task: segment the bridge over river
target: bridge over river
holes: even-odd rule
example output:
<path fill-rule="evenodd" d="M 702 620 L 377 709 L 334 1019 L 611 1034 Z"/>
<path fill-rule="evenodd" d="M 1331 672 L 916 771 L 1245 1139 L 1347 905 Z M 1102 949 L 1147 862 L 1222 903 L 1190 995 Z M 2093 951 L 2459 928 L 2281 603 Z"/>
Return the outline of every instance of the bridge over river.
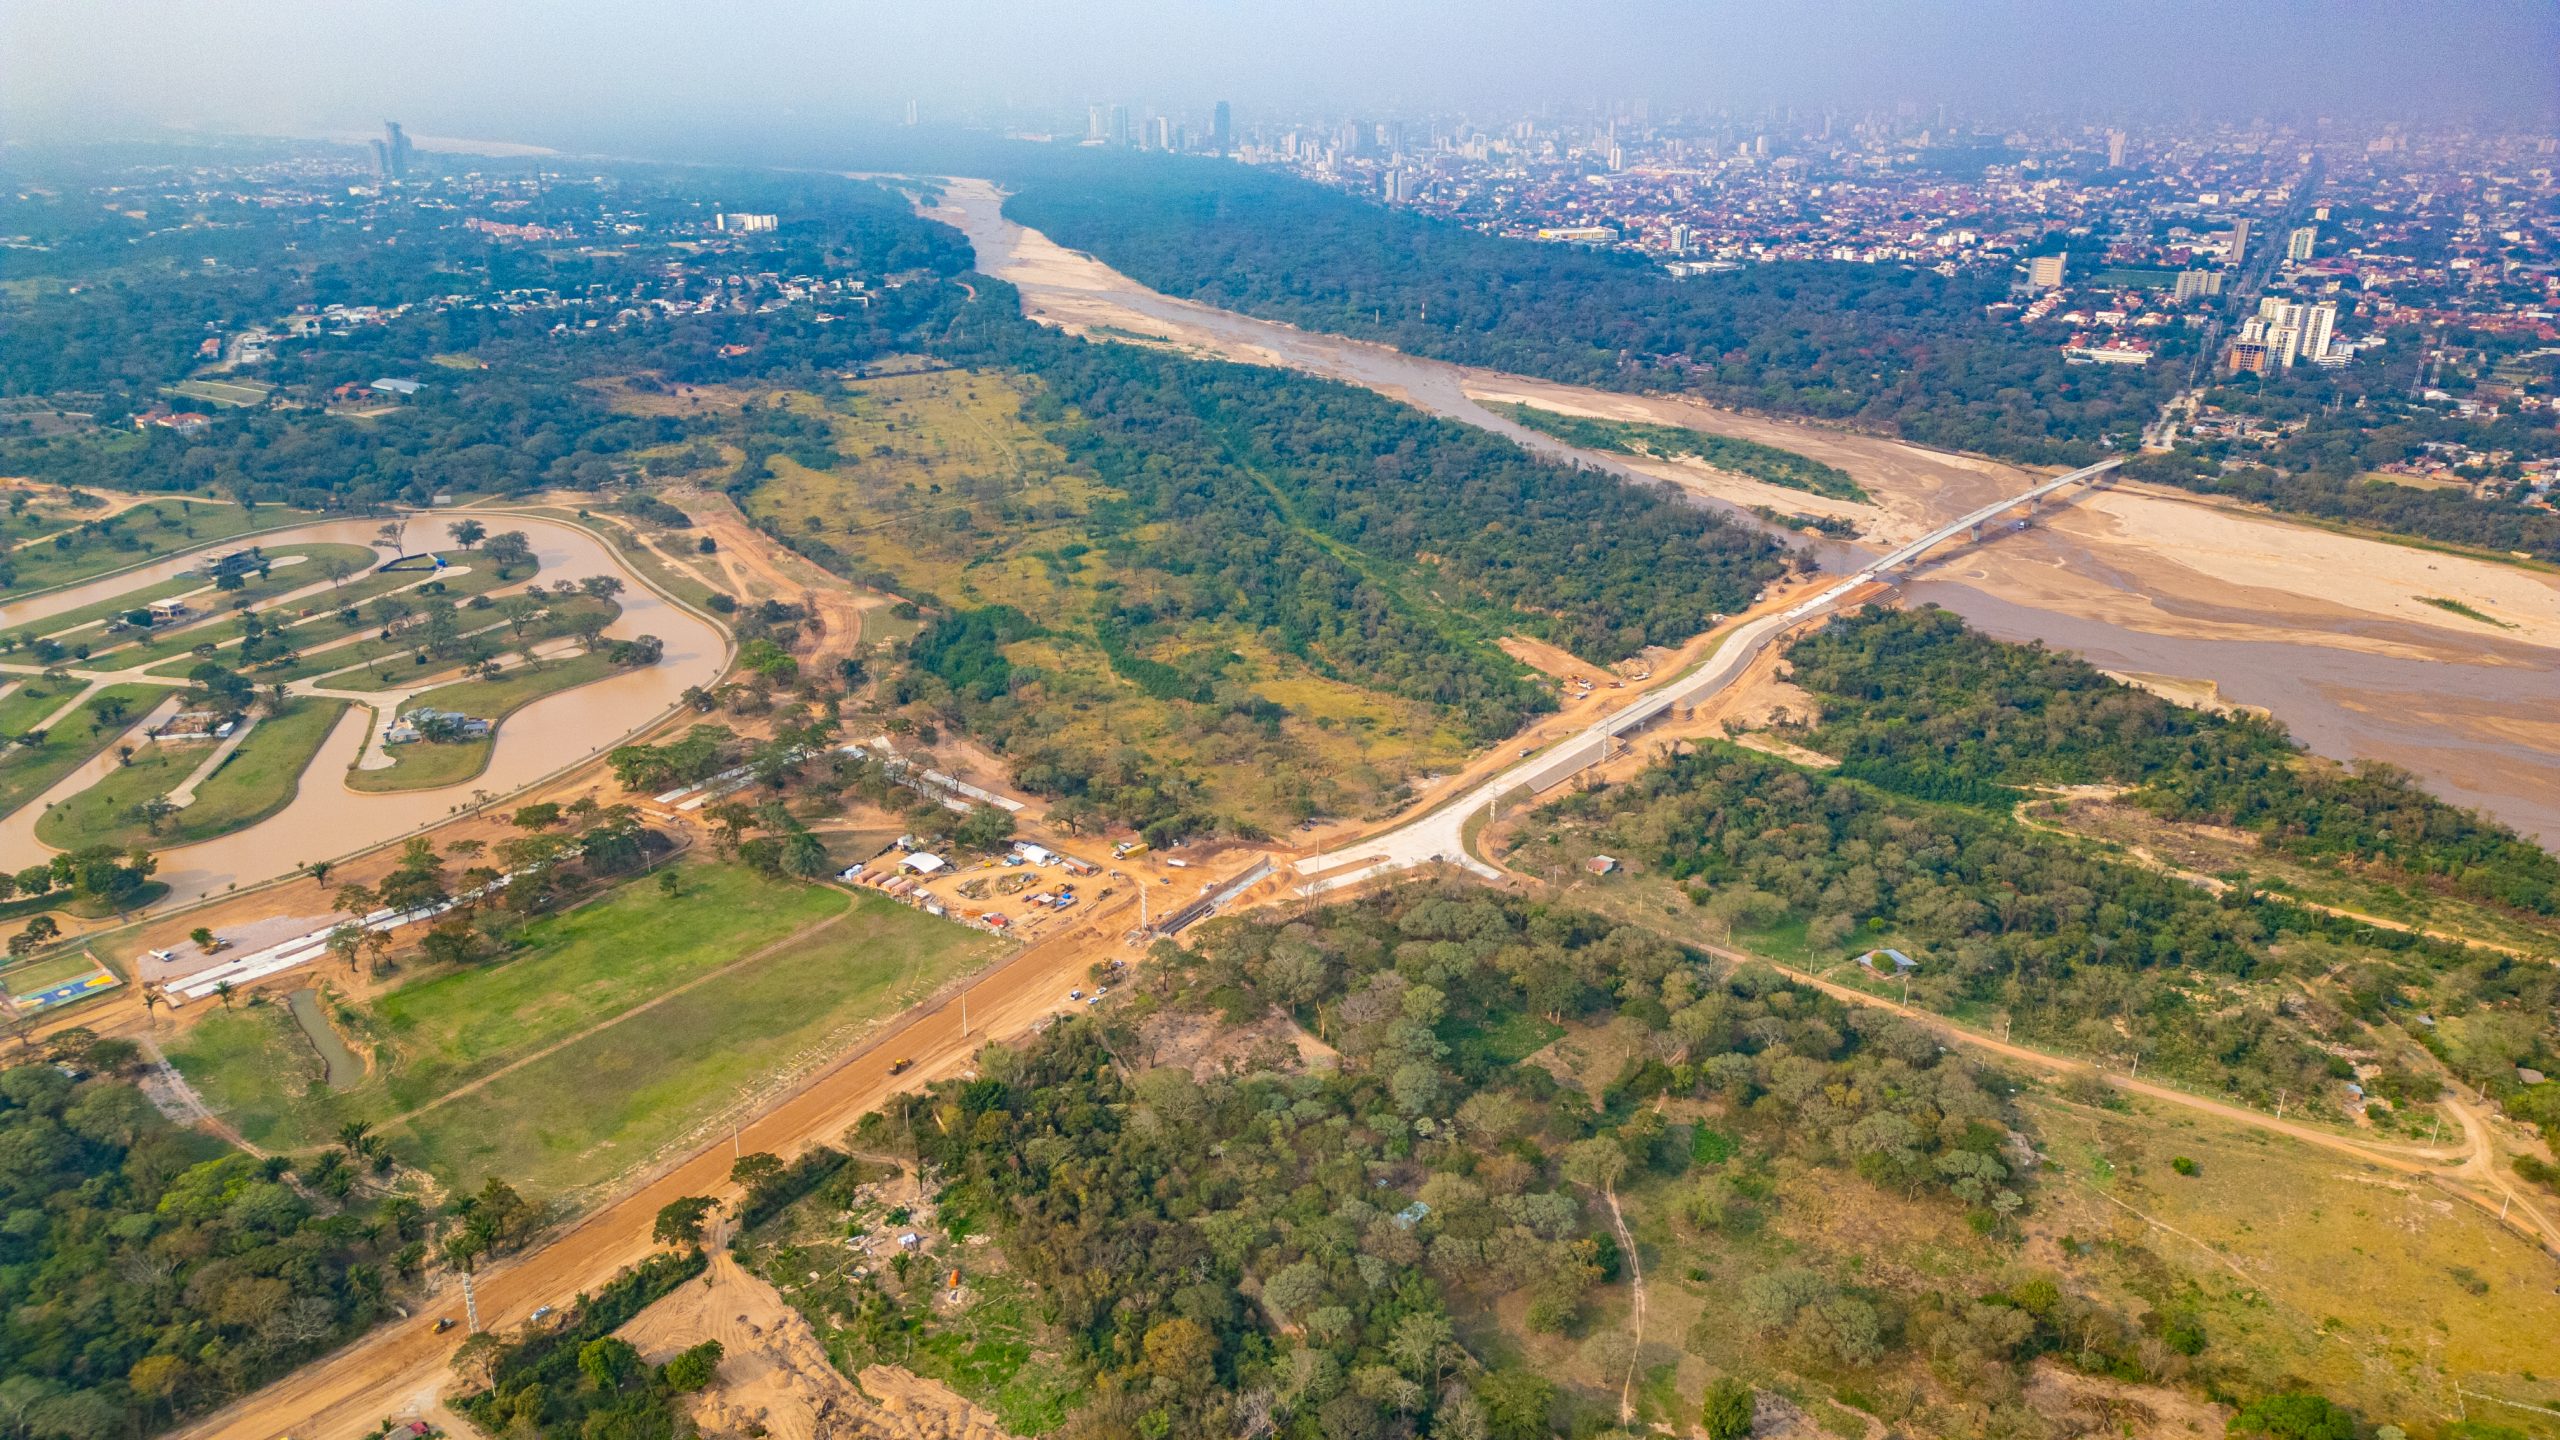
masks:
<path fill-rule="evenodd" d="M 1463 839 L 1465 824 L 1503 799 L 1542 794 L 1614 754 L 1627 737 L 1677 710 L 1692 707 L 1730 685 L 1767 646 L 1805 623 L 1868 595 L 1895 573 L 1906 573 L 1929 552 L 1961 535 L 1976 541 L 2002 533 L 1992 527 L 2013 512 L 2035 513 L 2046 499 L 2075 486 L 2090 488 L 2102 483 L 2123 461 L 2113 458 L 2054 478 L 1958 517 L 1784 609 L 1750 619 L 1733 630 L 1704 662 L 1671 678 L 1573 736 L 1434 809 L 1387 832 L 1295 863 L 1306 894 L 1319 894 L 1421 864 L 1447 861 L 1493 879 L 1499 873 L 1467 852 Z"/>

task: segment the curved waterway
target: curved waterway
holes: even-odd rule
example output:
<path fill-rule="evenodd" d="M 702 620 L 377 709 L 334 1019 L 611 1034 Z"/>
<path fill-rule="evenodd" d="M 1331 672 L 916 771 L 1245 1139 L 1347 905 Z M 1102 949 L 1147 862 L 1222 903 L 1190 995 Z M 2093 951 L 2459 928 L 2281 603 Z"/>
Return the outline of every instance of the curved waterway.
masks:
<path fill-rule="evenodd" d="M 616 638 L 655 634 L 665 645 L 660 665 L 620 673 L 528 704 L 501 723 L 486 771 L 471 780 L 435 790 L 364 794 L 347 789 L 342 777 L 360 755 L 374 712 L 354 705 L 325 740 L 292 801 L 268 820 L 230 835 L 161 852 L 158 878 L 170 884 L 172 904 L 284 876 L 310 861 L 337 858 L 404 835 L 473 804 L 482 792 L 501 796 L 601 753 L 675 705 L 687 687 L 714 683 L 725 664 L 726 640 L 719 630 L 652 590 L 602 543 L 575 527 L 540 517 L 502 512 L 474 512 L 494 529 L 523 530 L 536 551 L 544 584 L 606 574 L 623 580 L 622 612 L 606 634 Z M 11 630 L 179 575 L 202 559 L 200 552 L 45 595 L 0 611 L 0 625 Z M 52 854 L 33 835 L 45 801 L 61 798 L 95 779 L 96 764 L 114 761 L 111 747 L 100 761 L 0 821 L 0 867 L 20 869 Z M 296 544 L 334 541 L 362 546 L 373 540 L 379 521 L 342 519 L 297 527 L 255 540 L 273 553 Z M 429 514 L 412 522 L 413 537 L 422 545 L 441 540 L 446 517 Z"/>
<path fill-rule="evenodd" d="M 2130 486 L 2045 512 L 2035 527 L 1940 559 L 1905 588 L 1911 602 L 1940 604 L 2001 639 L 2043 641 L 2124 673 L 2212 683 L 2224 700 L 2271 710 L 2312 750 L 2339 759 L 2380 759 L 2408 768 L 2444 797 L 2488 812 L 2550 844 L 2560 841 L 2560 586 L 2539 572 L 2339 535 Z M 958 227 L 975 246 L 979 270 L 1015 285 L 1034 318 L 1094 334 L 1125 332 L 1226 359 L 1289 367 L 1373 389 L 1445 417 L 1498 432 L 1540 453 L 1649 484 L 1678 484 L 1699 503 L 1734 512 L 1733 484 L 1700 485 L 1674 467 L 1579 449 L 1514 423 L 1482 402 L 1515 398 L 1566 411 L 1678 424 L 1778 445 L 1850 471 L 1879 503 L 1859 517 L 1879 540 L 1913 533 L 2030 485 L 2035 477 L 2017 467 L 1797 422 L 1744 415 L 1673 396 L 1631 396 L 1478 370 L 1250 317 L 1158 293 L 1003 216 L 1000 193 L 982 181 L 951 180 L 930 215 Z M 1826 569 L 1850 569 L 1888 547 L 1816 543 L 1813 552 Z M 2436 599 L 2454 599 L 2502 619 L 2494 626 L 2449 613 Z M 1810 498 L 1771 491 L 1766 500 L 1788 509 L 1825 509 Z"/>

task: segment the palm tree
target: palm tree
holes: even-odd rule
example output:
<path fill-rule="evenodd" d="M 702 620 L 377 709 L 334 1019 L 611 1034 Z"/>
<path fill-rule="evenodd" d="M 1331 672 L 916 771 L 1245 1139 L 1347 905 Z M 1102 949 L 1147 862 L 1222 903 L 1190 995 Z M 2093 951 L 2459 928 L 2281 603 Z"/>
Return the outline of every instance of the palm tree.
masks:
<path fill-rule="evenodd" d="M 234 987 L 229 981 L 218 982 L 215 988 L 215 992 L 227 1010 L 234 1006 Z"/>

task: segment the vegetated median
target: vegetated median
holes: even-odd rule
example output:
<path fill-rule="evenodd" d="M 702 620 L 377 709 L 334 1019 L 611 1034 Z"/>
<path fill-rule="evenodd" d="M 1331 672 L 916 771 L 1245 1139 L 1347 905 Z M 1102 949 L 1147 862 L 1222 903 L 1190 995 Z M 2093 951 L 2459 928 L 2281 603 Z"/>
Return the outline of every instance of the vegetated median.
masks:
<path fill-rule="evenodd" d="M 1523 403 L 1497 403 L 1489 407 L 1528 427 L 1580 448 L 1673 460 L 1690 459 L 1775 486 L 1804 491 L 1838 500 L 1871 503 L 1871 497 L 1846 471 L 1784 448 L 1681 426 L 1570 415 Z"/>
<path fill-rule="evenodd" d="M 103 750 L 169 692 L 162 686 L 130 684 L 107 686 L 83 701 L 75 711 L 42 733 L 41 739 L 29 745 L 27 735 L 14 736 L 5 751 L 0 753 L 0 814 L 27 804 Z"/>

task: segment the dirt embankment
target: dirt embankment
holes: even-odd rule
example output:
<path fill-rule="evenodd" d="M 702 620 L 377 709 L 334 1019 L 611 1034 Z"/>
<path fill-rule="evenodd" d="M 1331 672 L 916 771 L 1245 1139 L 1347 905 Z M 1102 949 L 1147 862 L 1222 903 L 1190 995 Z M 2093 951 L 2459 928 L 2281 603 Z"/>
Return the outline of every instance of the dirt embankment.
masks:
<path fill-rule="evenodd" d="M 719 1342 L 723 1355 L 716 1384 L 690 1401 L 691 1416 L 707 1435 L 765 1435 L 771 1440 L 823 1440 L 846 1435 L 885 1440 L 1011 1440 L 992 1415 L 939 1384 L 891 1367 L 868 1366 L 857 1383 L 833 1366 L 817 1333 L 769 1284 L 741 1268 L 724 1250 L 716 1252 L 703 1281 L 685 1285 L 644 1312 L 620 1333 L 655 1364 L 706 1340 Z"/>

